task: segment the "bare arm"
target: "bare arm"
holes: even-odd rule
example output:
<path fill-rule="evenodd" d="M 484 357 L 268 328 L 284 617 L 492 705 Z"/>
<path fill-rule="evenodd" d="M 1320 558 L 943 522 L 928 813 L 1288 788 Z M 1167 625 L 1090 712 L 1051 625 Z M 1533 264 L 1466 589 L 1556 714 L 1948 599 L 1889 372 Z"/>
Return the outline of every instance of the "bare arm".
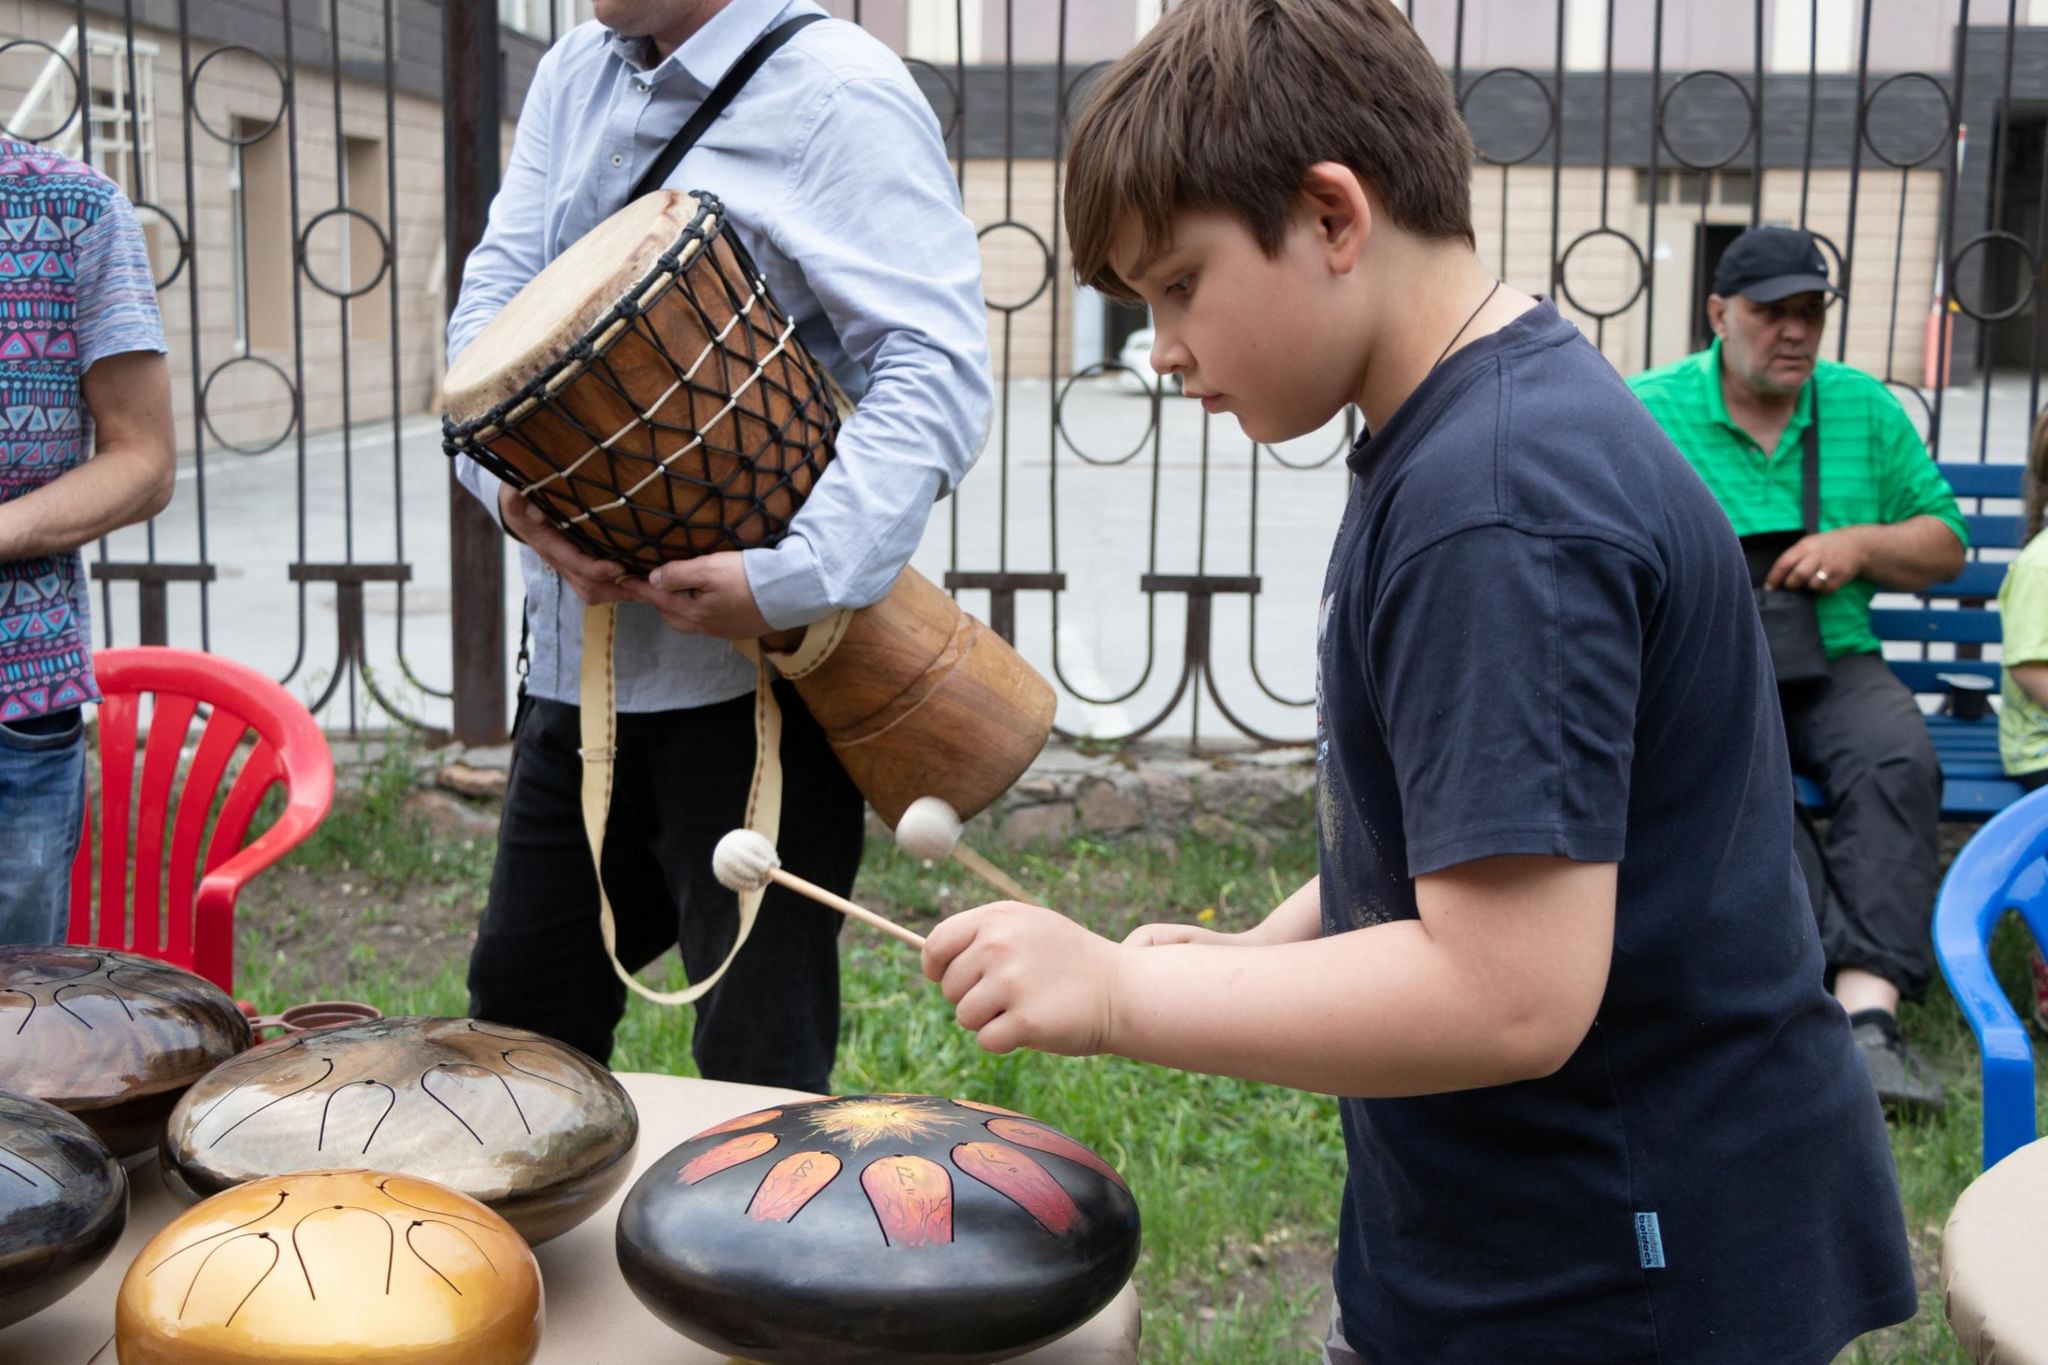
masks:
<path fill-rule="evenodd" d="M 1617 868 L 1542 857 L 1491 858 L 1416 879 L 1419 920 L 1390 922 L 1316 941 L 1231 949 L 1203 943 L 1153 947 L 1109 944 L 1052 912 L 1011 904 L 983 907 L 942 923 L 928 940 L 924 964 L 986 1049 L 1003 1053 L 1021 1045 L 1068 1053 L 1110 1052 L 1165 1065 L 1350 1096 L 1414 1095 L 1500 1084 L 1547 1075 L 1563 1065 L 1586 1036 L 1604 994 L 1612 948 Z"/>
<path fill-rule="evenodd" d="M 1915 592 L 1957 576 L 1965 564 L 1965 549 L 1953 530 L 1938 517 L 1922 514 L 1894 524 L 1867 524 L 1845 527 L 1804 537 L 1784 552 L 1767 577 L 1765 586 L 1832 594 L 1859 577 L 1891 590 Z"/>
<path fill-rule="evenodd" d="M 94 424 L 95 447 L 91 457 L 42 487 L 0 506 L 0 563 L 69 552 L 113 530 L 152 517 L 169 505 L 175 474 L 169 361 L 157 352 L 126 352 L 99 359 L 81 378 L 81 393 Z"/>
<path fill-rule="evenodd" d="M 2048 662 L 2030 662 L 2008 666 L 2005 673 L 2038 705 L 2048 709 Z"/>
<path fill-rule="evenodd" d="M 1176 922 L 1151 923 L 1139 926 L 1124 941 L 1132 946 L 1160 946 L 1179 943 L 1207 943 L 1245 947 L 1299 942 L 1318 938 L 1321 932 L 1320 877 L 1312 878 L 1281 902 L 1259 925 L 1239 932 L 1217 932 L 1198 925 Z"/>

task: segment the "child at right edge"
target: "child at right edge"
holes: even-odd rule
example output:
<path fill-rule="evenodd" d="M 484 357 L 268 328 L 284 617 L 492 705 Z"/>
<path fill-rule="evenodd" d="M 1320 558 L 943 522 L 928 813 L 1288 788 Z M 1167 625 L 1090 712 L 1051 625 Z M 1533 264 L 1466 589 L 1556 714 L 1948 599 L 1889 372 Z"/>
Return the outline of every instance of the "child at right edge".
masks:
<path fill-rule="evenodd" d="M 1339 1095 L 1347 1163 L 1328 1361 L 1825 1364 L 1858 1335 L 1912 1316 L 1918 1303 L 1881 1111 L 1841 1009 L 1824 989 L 1820 947 L 1791 842 L 1792 786 L 1775 686 L 1740 548 L 1709 493 L 1600 354 L 1553 307 L 1494 280 L 1475 255 L 1468 186 L 1473 151 L 1444 75 L 1398 9 L 1384 0 L 1182 0 L 1100 83 L 1072 133 L 1065 209 L 1079 278 L 1153 310 L 1156 368 L 1267 444 L 1314 431 L 1353 403 L 1366 419 L 1318 618 L 1320 874 L 1243 934 L 1155 924 L 1113 944 L 1049 909 L 1002 902 L 948 918 L 930 934 L 923 964 L 986 1049 L 1105 1054 Z"/>
<path fill-rule="evenodd" d="M 2002 770 L 2030 792 L 2048 784 L 2048 536 L 2042 533 L 2048 517 L 2048 410 L 2037 418 L 2031 437 L 2023 489 L 2024 548 L 2006 572 L 1998 597 L 2002 634 L 2002 694 L 1998 720 Z M 2048 967 L 2038 946 L 2028 952 L 2034 995 L 2033 1018 L 2037 1028 L 2048 1033 Z"/>

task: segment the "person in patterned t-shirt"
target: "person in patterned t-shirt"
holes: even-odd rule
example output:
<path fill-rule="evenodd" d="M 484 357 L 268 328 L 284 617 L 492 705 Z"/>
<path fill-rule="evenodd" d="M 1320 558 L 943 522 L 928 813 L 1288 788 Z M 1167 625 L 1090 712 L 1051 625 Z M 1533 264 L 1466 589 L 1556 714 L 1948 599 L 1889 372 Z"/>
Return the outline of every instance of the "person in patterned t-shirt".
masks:
<path fill-rule="evenodd" d="M 132 207 L 117 187 L 89 166 L 30 144 L 0 139 L 0 944 L 61 940 L 70 867 L 81 827 L 85 753 L 81 706 L 99 698 L 92 675 L 86 576 L 78 547 L 113 530 L 153 516 L 168 503 L 175 478 L 169 371 L 150 263 Z"/>

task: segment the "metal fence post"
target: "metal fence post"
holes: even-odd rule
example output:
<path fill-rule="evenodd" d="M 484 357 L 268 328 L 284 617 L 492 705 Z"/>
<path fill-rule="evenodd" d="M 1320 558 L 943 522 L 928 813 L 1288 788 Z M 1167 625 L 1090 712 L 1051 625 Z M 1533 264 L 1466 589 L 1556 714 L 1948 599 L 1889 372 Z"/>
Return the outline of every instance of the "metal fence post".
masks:
<path fill-rule="evenodd" d="M 447 259 L 446 299 L 451 310 L 459 294 L 465 260 L 481 238 L 499 180 L 501 84 L 498 21 L 495 0 L 444 0 L 444 159 Z M 450 557 L 454 673 L 453 732 L 464 743 L 497 743 L 505 739 L 507 714 L 502 533 L 482 506 L 454 480 L 452 466 L 449 473 Z"/>

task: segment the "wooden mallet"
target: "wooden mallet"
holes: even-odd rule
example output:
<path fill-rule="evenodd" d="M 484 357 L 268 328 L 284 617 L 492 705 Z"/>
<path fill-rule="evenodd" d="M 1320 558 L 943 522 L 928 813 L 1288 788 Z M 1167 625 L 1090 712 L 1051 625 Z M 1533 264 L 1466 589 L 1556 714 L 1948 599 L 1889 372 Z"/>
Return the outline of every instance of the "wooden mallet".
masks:
<path fill-rule="evenodd" d="M 924 937 L 782 868 L 775 847 L 767 837 L 752 829 L 736 829 L 723 836 L 713 851 L 713 871 L 718 882 L 737 893 L 759 890 L 771 881 L 895 937 L 920 951 L 925 945 Z"/>
<path fill-rule="evenodd" d="M 1030 904 L 1040 903 L 1018 883 L 970 847 L 960 842 L 963 825 L 958 813 L 947 801 L 935 796 L 924 796 L 911 802 L 898 821 L 894 832 L 899 848 L 914 857 L 934 861 L 951 857 L 1009 898 Z"/>

